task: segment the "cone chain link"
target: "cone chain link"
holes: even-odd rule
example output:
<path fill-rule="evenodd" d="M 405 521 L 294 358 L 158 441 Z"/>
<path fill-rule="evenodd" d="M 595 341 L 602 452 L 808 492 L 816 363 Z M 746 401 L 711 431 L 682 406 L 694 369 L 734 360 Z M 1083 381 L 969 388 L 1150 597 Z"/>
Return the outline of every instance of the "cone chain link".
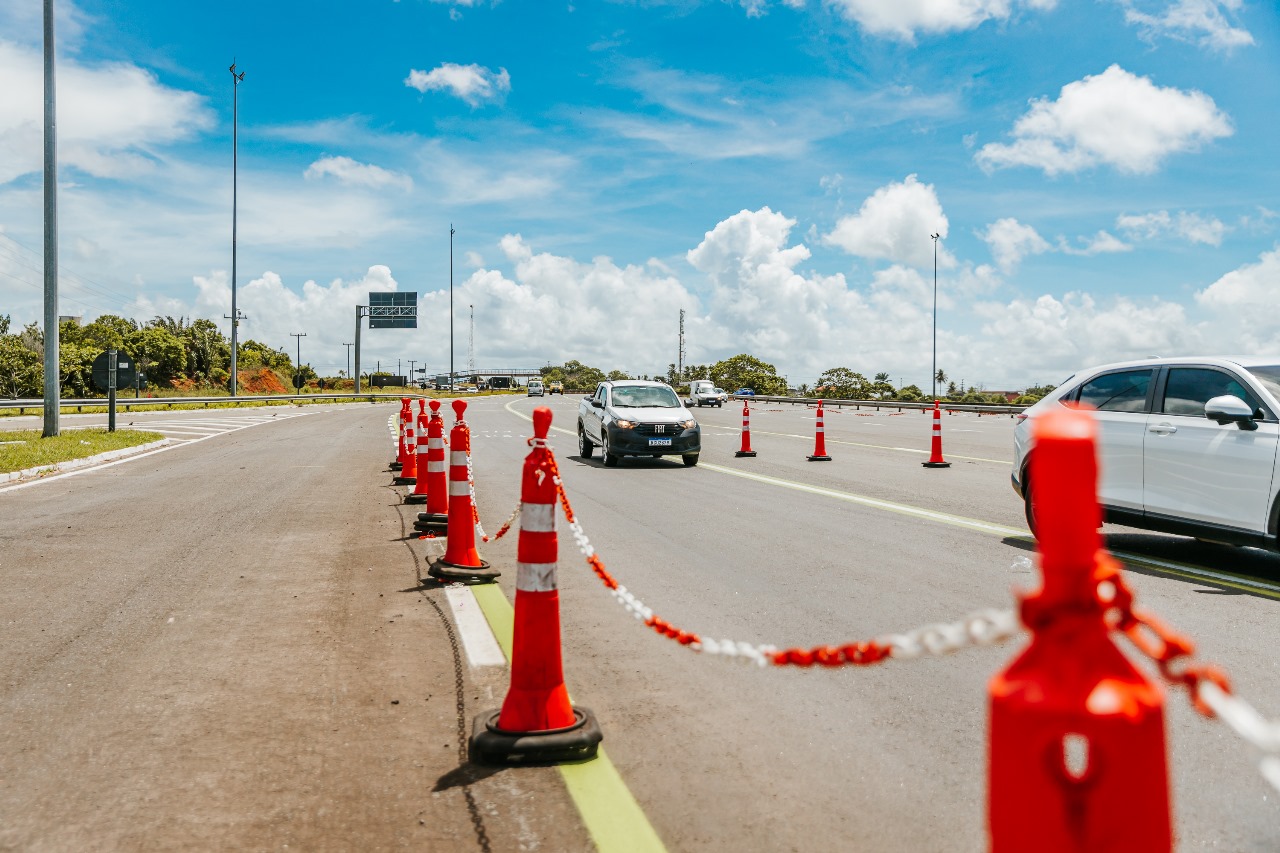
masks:
<path fill-rule="evenodd" d="M 903 634 L 893 634 L 879 639 L 839 646 L 822 646 L 807 650 L 797 648 L 781 650 L 774 646 L 747 643 L 742 641 L 709 639 L 680 629 L 657 616 L 652 610 L 612 577 L 595 551 L 575 517 L 567 497 L 554 455 L 550 453 L 550 465 L 561 504 L 574 539 L 588 564 L 615 598 L 626 610 L 653 630 L 697 652 L 747 660 L 761 667 L 793 665 L 806 667 L 818 662 L 824 666 L 870 665 L 889 657 L 914 658 L 926 653 L 940 655 L 975 645 L 988 645 L 1011 638 L 1022 630 L 1012 610 L 985 610 L 969 615 L 960 623 L 928 625 Z"/>

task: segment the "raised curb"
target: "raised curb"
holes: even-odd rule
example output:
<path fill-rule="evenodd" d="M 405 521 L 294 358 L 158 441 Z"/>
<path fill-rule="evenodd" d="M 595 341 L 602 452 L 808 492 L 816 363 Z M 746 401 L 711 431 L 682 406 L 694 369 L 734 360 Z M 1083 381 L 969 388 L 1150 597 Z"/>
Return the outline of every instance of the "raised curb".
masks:
<path fill-rule="evenodd" d="M 0 486 L 17 481 L 39 478 L 81 468 L 89 467 L 157 449 L 172 444 L 168 438 L 132 447 L 124 448 L 96 455 L 43 466 L 39 466 L 14 472 L 0 473 Z"/>

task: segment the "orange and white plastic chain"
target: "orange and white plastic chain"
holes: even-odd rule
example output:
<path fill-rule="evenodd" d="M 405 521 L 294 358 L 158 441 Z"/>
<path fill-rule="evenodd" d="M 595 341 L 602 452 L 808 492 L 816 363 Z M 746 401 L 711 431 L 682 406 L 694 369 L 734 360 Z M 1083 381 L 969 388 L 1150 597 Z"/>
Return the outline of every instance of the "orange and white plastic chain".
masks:
<path fill-rule="evenodd" d="M 482 541 L 489 541 L 489 538 L 485 532 L 480 521 L 475 490 L 472 452 L 468 449 L 467 456 L 467 476 L 474 524 L 476 536 Z M 469 432 L 469 427 L 463 418 L 456 422 Z"/>
<path fill-rule="evenodd" d="M 822 646 L 806 650 L 797 648 L 780 650 L 776 646 L 707 638 L 678 628 L 657 616 L 652 610 L 612 577 L 595 551 L 572 511 L 553 454 L 550 464 L 561 505 L 576 543 L 588 564 L 618 602 L 630 613 L 647 626 L 697 652 L 751 661 L 760 667 L 793 665 L 805 667 L 818 663 L 826 666 L 869 665 L 890 657 L 913 658 L 926 653 L 940 655 L 974 645 L 988 645 L 1011 638 L 1024 630 L 1014 611 L 988 609 L 971 614 L 958 623 L 928 625 L 903 634 L 893 634 L 874 640 L 840 646 Z"/>
<path fill-rule="evenodd" d="M 496 533 L 492 537 L 485 535 L 481 536 L 483 542 L 495 541 L 502 538 L 509 530 L 522 508 L 522 501 L 517 503 L 513 511 Z"/>

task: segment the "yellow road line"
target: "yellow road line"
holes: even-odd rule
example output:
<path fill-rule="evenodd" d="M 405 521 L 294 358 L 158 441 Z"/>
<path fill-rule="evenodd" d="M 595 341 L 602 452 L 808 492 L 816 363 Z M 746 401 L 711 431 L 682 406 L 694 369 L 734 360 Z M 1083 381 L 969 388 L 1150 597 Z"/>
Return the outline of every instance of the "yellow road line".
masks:
<path fill-rule="evenodd" d="M 665 853 L 665 847 L 603 748 L 599 747 L 596 758 L 588 761 L 558 766 L 566 787 L 580 814 L 597 849 L 603 853 Z M 514 609 L 498 584 L 483 584 L 471 588 L 503 652 L 511 660 L 514 617 Z"/>

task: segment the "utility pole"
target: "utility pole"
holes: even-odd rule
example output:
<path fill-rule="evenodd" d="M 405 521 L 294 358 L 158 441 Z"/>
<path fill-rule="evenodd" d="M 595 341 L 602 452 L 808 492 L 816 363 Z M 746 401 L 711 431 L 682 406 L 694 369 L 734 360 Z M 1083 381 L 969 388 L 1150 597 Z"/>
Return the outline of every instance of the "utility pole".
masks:
<path fill-rule="evenodd" d="M 936 401 L 937 395 L 937 307 L 937 244 L 940 234 L 934 232 L 931 236 L 933 243 L 934 276 L 932 321 L 933 327 L 933 343 L 932 347 L 933 353 L 931 381 L 933 390 L 932 396 Z"/>
<path fill-rule="evenodd" d="M 240 318 L 237 306 L 237 229 L 238 175 L 238 85 L 244 78 L 244 72 L 237 73 L 234 58 L 229 70 L 233 79 L 233 218 L 232 241 L 231 294 L 231 347 L 230 396 L 235 397 L 238 393 L 238 325 Z"/>
<path fill-rule="evenodd" d="M 412 386 L 414 382 L 414 365 L 416 364 L 416 360 L 409 360 L 410 368 L 409 375 L 409 385 Z"/>
<path fill-rule="evenodd" d="M 297 360 L 295 368 L 295 376 L 294 383 L 295 389 L 300 390 L 302 386 L 301 377 L 301 369 L 302 365 L 300 355 L 300 338 L 307 335 L 305 333 L 291 333 L 289 334 L 297 339 Z"/>
<path fill-rule="evenodd" d="M 347 348 L 347 375 L 349 379 L 351 376 L 351 347 L 355 344 L 351 343 L 343 343 L 342 345 Z"/>
<path fill-rule="evenodd" d="M 43 437 L 60 436 L 60 339 L 58 296 L 57 163 L 54 14 L 53 0 L 43 0 L 44 70 L 44 400 Z"/>
<path fill-rule="evenodd" d="M 474 377 L 476 372 L 475 361 L 474 334 L 474 305 L 469 305 L 470 313 L 469 352 L 468 359 L 469 377 Z"/>

